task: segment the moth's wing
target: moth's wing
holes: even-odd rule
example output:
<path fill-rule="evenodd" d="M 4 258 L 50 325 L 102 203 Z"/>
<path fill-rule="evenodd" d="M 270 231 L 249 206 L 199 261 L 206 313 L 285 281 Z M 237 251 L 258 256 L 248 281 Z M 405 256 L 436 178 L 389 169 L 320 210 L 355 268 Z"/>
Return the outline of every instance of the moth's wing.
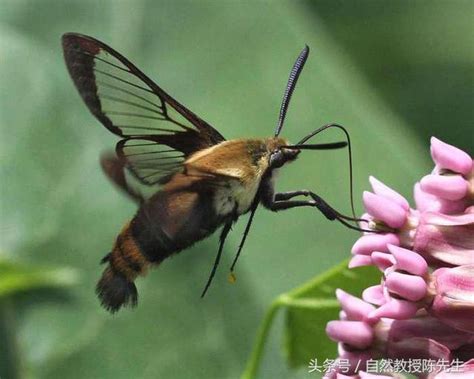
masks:
<path fill-rule="evenodd" d="M 107 129 L 124 139 L 117 144 L 116 150 L 119 157 L 136 178 L 146 185 L 154 184 L 178 170 L 183 159 L 170 157 L 173 153 L 186 157 L 195 152 L 226 140 L 218 131 L 170 96 L 121 54 L 105 44 L 91 37 L 73 33 L 66 33 L 62 38 L 65 61 L 69 72 L 79 93 L 91 112 Z"/>
<path fill-rule="evenodd" d="M 113 152 L 109 152 L 101 155 L 100 162 L 102 169 L 107 177 L 118 187 L 131 198 L 139 204 L 144 202 L 145 198 L 141 192 L 137 189 L 132 186 L 129 182 L 126 177 L 126 168 L 124 164 L 123 160 L 119 159 Z"/>
<path fill-rule="evenodd" d="M 126 137 L 174 133 L 180 131 L 196 130 L 200 138 L 208 145 L 213 145 L 226 140 L 219 132 L 169 95 L 150 79 L 132 63 L 122 55 L 102 42 L 88 36 L 74 33 L 63 34 L 62 41 L 65 60 L 69 72 L 82 98 L 94 116 L 100 121 L 112 132 L 122 137 Z"/>
<path fill-rule="evenodd" d="M 118 142 L 116 146 L 116 153 L 120 161 L 124 162 L 130 173 L 143 184 L 150 186 L 165 183 L 176 173 L 182 171 L 186 155 L 182 150 L 173 146 L 173 142 L 166 139 L 158 141 L 154 137 L 153 139 L 141 138 L 128 138 Z M 164 136 L 155 136 L 159 138 Z M 188 137 L 184 136 L 184 140 Z"/>

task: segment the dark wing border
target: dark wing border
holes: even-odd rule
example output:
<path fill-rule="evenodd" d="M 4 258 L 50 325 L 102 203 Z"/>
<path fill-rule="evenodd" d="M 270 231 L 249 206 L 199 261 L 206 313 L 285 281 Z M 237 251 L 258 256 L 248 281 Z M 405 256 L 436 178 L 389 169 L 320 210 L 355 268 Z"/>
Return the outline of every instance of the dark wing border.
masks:
<path fill-rule="evenodd" d="M 209 146 L 225 141 L 225 138 L 214 128 L 194 113 L 181 104 L 169 95 L 125 57 L 114 49 L 102 42 L 92 37 L 76 33 L 67 33 L 62 36 L 62 43 L 66 64 L 69 72 L 81 96 L 89 109 L 99 121 L 103 123 L 112 133 L 122 137 L 128 137 L 102 112 L 93 70 L 93 60 L 98 53 L 102 50 L 110 54 L 130 70 L 130 73 L 142 81 L 158 96 L 161 101 L 164 115 L 167 120 L 179 125 L 185 130 L 190 130 L 185 126 L 177 123 L 167 115 L 167 110 L 166 105 L 169 105 L 199 130 L 200 137 L 206 140 Z M 95 90 L 95 96 L 82 90 L 86 84 L 89 88 Z M 76 64 L 82 60 L 82 65 Z M 83 60 L 90 59 L 89 63 Z"/>

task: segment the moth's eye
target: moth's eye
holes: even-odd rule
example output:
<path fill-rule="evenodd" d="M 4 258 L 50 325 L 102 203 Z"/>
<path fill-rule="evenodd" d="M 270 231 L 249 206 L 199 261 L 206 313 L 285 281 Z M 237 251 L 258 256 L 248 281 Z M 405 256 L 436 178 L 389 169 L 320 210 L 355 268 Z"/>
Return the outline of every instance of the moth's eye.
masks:
<path fill-rule="evenodd" d="M 276 150 L 271 153 L 270 158 L 269 164 L 271 168 L 278 168 L 282 166 L 285 162 L 285 159 L 283 154 L 281 150 Z"/>

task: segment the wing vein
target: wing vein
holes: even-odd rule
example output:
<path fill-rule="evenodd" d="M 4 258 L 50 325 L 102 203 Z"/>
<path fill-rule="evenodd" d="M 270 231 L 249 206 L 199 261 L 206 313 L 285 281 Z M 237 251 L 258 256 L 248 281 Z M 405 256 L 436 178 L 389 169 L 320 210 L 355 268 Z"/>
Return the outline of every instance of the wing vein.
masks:
<path fill-rule="evenodd" d="M 126 104 L 140 108 L 144 110 L 147 110 L 156 114 L 163 116 L 164 115 L 160 112 L 156 110 L 139 104 L 126 100 L 116 97 L 100 93 L 100 97 L 113 101 L 115 101 L 121 103 Z"/>
<path fill-rule="evenodd" d="M 116 90 L 127 94 L 135 97 L 142 100 L 147 103 L 156 107 L 161 110 L 163 109 L 163 105 L 159 105 L 139 95 L 120 87 L 98 80 L 96 82 L 102 86 Z"/>
<path fill-rule="evenodd" d="M 175 131 L 176 130 L 162 128 L 150 127 L 134 125 L 116 125 L 116 127 L 126 129 L 136 129 L 141 130 L 160 131 L 174 133 Z"/>
<path fill-rule="evenodd" d="M 98 69 L 94 67 L 94 71 L 104 75 L 115 79 L 126 84 L 130 85 L 134 87 L 142 90 L 156 95 L 156 93 L 150 89 L 148 88 L 142 87 L 134 83 L 128 81 L 117 76 Z"/>
<path fill-rule="evenodd" d="M 142 118 L 150 119 L 155 120 L 167 121 L 166 120 L 164 117 L 160 117 L 152 116 L 141 114 L 129 112 L 113 111 L 103 110 L 103 114 L 104 113 L 107 115 L 126 116 Z"/>
<path fill-rule="evenodd" d="M 79 52 L 83 54 L 91 57 L 94 59 L 98 60 L 123 71 L 129 73 L 131 73 L 131 71 L 113 63 L 108 61 L 107 60 L 97 56 L 89 53 L 85 51 L 78 50 Z"/>

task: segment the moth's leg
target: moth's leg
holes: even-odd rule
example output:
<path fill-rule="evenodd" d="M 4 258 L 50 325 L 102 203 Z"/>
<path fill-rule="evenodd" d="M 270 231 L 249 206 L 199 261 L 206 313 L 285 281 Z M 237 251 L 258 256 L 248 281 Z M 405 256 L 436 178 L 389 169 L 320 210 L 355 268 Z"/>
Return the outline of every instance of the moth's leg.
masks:
<path fill-rule="evenodd" d="M 330 220 L 334 220 L 338 218 L 337 214 L 334 209 L 329 206 L 326 202 L 319 202 L 315 200 L 275 200 L 270 206 L 270 210 L 275 211 L 279 211 L 299 207 L 306 207 L 304 206 L 316 207 L 324 216 Z"/>
<path fill-rule="evenodd" d="M 207 291 L 210 286 L 218 266 L 222 253 L 225 240 L 228 234 L 231 229 L 232 223 L 232 221 L 225 223 L 220 236 L 220 242 L 218 252 L 216 256 L 214 264 L 207 282 L 205 287 L 201 295 L 201 298 L 204 297 Z"/>
<path fill-rule="evenodd" d="M 296 190 L 294 191 L 280 192 L 275 194 L 274 196 L 274 200 L 279 201 L 284 200 L 288 200 L 296 196 L 308 196 L 310 193 L 310 191 L 306 190 Z"/>
<path fill-rule="evenodd" d="M 270 189 L 262 193 L 262 202 L 265 207 L 273 211 L 277 211 L 306 206 L 317 207 L 328 219 L 333 220 L 337 218 L 337 212 L 331 207 L 320 197 L 314 193 L 308 190 L 299 190 L 284 192 L 273 193 L 272 189 Z M 297 196 L 311 196 L 313 200 L 289 200 Z"/>
<path fill-rule="evenodd" d="M 246 240 L 248 234 L 252 223 L 255 212 L 259 204 L 259 201 L 254 201 L 254 203 L 251 208 L 250 213 L 250 215 L 240 243 L 238 247 L 238 250 L 235 256 L 230 269 L 231 273 L 232 273 L 239 257 Z"/>
<path fill-rule="evenodd" d="M 288 200 L 296 196 L 311 196 L 315 202 L 326 208 L 330 208 L 334 212 L 341 218 L 346 220 L 355 221 L 364 221 L 364 220 L 344 215 L 337 211 L 333 208 L 328 205 L 327 202 L 318 195 L 311 191 L 307 190 L 294 190 L 296 191 L 291 191 L 276 193 L 273 200 L 279 201 L 284 200 Z"/>
<path fill-rule="evenodd" d="M 346 220 L 355 221 L 360 221 L 358 220 L 341 214 L 327 203 L 327 202 L 318 195 L 311 191 L 305 190 L 296 190 L 298 191 L 293 191 L 278 193 L 276 193 L 272 196 L 261 200 L 264 206 L 273 211 L 279 211 L 299 207 L 316 207 L 328 220 L 336 220 L 349 228 L 361 231 L 370 231 L 349 224 Z M 313 200 L 289 200 L 292 198 L 299 195 L 306 196 L 310 196 Z"/>

